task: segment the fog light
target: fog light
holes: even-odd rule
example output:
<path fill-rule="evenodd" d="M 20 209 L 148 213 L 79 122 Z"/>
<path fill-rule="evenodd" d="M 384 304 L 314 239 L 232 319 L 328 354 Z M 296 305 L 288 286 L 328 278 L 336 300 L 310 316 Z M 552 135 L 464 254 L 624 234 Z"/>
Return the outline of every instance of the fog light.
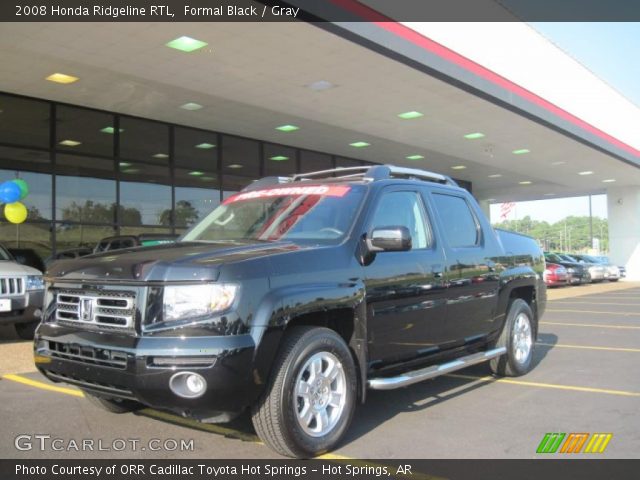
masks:
<path fill-rule="evenodd" d="M 207 386 L 206 380 L 199 374 L 191 372 L 179 372 L 172 376 L 169 382 L 170 389 L 177 395 L 184 398 L 196 398 L 201 396 L 205 393 Z"/>

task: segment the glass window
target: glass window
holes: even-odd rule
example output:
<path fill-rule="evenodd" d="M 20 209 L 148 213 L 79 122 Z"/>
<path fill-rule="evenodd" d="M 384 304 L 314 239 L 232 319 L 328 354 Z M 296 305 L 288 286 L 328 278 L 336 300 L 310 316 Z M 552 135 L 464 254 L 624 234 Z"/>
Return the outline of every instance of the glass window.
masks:
<path fill-rule="evenodd" d="M 208 214 L 212 210 L 220 204 L 220 193 L 218 189 L 175 187 L 175 210 L 174 214 L 175 220 L 175 225 L 181 227 L 189 227 Z"/>
<path fill-rule="evenodd" d="M 431 244 L 428 226 L 420 198 L 416 192 L 402 191 L 384 193 L 376 207 L 371 226 L 372 231 L 374 228 L 404 226 L 409 230 L 412 240 L 412 249 L 417 249 L 426 248 Z"/>
<path fill-rule="evenodd" d="M 305 173 L 317 171 L 328 170 L 333 168 L 333 161 L 331 156 L 329 155 L 313 151 L 301 150 L 301 165 L 300 169 L 301 173 Z"/>
<path fill-rule="evenodd" d="M 176 127 L 174 131 L 174 162 L 177 167 L 183 167 L 187 170 L 209 172 L 215 174 L 217 173 L 218 150 L 218 141 L 217 134 L 215 133 L 192 129 Z"/>
<path fill-rule="evenodd" d="M 8 95 L 0 95 L 0 142 L 5 143 L 45 148 L 49 148 L 50 105 L 46 102 L 16 97 Z"/>
<path fill-rule="evenodd" d="M 96 158 L 69 154 L 56 153 L 56 174 L 93 177 L 111 179 L 115 179 L 115 161 L 111 159 Z"/>
<path fill-rule="evenodd" d="M 116 187 L 115 181 L 104 179 L 74 176 L 57 175 L 56 180 L 56 219 L 69 222 L 81 222 L 111 224 L 115 223 Z"/>
<path fill-rule="evenodd" d="M 224 199 L 240 190 L 253 181 L 260 178 L 259 142 L 232 136 L 224 135 L 222 138 L 222 164 Z"/>
<path fill-rule="evenodd" d="M 120 191 L 119 225 L 171 225 L 171 187 L 167 184 L 170 180 L 169 169 L 165 166 L 120 161 L 119 166 L 121 174 Z"/>
<path fill-rule="evenodd" d="M 442 222 L 444 232 L 443 233 L 450 247 L 454 248 L 474 246 L 479 243 L 479 229 L 475 218 L 464 198 L 451 195 L 434 193 L 433 196 L 435 208 Z"/>
<path fill-rule="evenodd" d="M 168 165 L 169 155 L 169 131 L 167 125 L 155 122 L 127 117 L 120 117 L 120 158 Z"/>
<path fill-rule="evenodd" d="M 297 167 L 296 152 L 294 148 L 268 143 L 264 145 L 264 163 L 265 167 L 264 172 L 264 176 L 285 176 L 293 174 L 297 172 Z"/>
<path fill-rule="evenodd" d="M 184 241 L 195 240 L 209 241 L 226 240 L 287 240 L 335 243 L 345 235 L 350 228 L 364 192 L 364 186 L 333 185 L 321 186 L 310 186 L 279 187 L 236 195 L 217 208 L 184 237 Z"/>
<path fill-rule="evenodd" d="M 12 224 L 2 221 L 0 224 L 0 242 L 3 246 L 11 251 L 17 249 L 23 250 L 21 253 L 25 258 L 33 257 L 34 252 L 41 261 L 47 258 L 51 253 L 52 240 L 50 223 L 34 223 Z M 24 250 L 32 250 L 32 252 L 25 252 Z M 16 251 L 13 256 L 18 256 Z M 34 268 L 40 268 L 34 265 Z"/>
<path fill-rule="evenodd" d="M 336 160 L 336 166 L 339 167 L 355 167 L 362 166 L 362 162 L 359 160 L 341 157 L 337 157 Z"/>
<path fill-rule="evenodd" d="M 93 249 L 102 239 L 116 235 L 116 231 L 113 227 L 105 226 L 79 225 L 62 222 L 56 224 L 56 252 L 62 252 L 67 251 L 72 249 L 87 248 Z"/>
<path fill-rule="evenodd" d="M 112 114 L 61 105 L 56 107 L 56 150 L 108 156 L 113 156 L 114 136 L 114 118 Z"/>
<path fill-rule="evenodd" d="M 28 209 L 27 222 L 42 220 L 50 220 L 52 216 L 52 176 L 48 173 L 35 173 L 39 172 L 52 172 L 49 152 L 7 147 L 0 147 L 0 183 L 15 178 L 20 178 L 26 181 L 30 191 L 28 196 L 21 201 Z M 4 218 L 3 213 L 0 217 Z"/>

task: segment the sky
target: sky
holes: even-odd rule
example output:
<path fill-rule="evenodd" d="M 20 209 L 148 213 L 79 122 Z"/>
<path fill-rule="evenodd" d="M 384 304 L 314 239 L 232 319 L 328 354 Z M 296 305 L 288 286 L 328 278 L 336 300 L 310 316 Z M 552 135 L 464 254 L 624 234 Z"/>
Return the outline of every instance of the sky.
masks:
<path fill-rule="evenodd" d="M 640 22 L 595 22 L 530 22 L 532 27 L 590 70 L 640 108 L 640 42 Z M 580 216 L 589 214 L 588 196 L 572 198 L 519 202 L 515 210 L 509 215 L 508 219 L 521 218 L 527 215 L 536 220 L 543 220 L 553 223 L 567 216 Z M 607 218 L 606 195 L 594 195 L 592 199 L 592 211 L 594 216 Z M 491 206 L 491 222 L 500 222 L 500 204 Z"/>

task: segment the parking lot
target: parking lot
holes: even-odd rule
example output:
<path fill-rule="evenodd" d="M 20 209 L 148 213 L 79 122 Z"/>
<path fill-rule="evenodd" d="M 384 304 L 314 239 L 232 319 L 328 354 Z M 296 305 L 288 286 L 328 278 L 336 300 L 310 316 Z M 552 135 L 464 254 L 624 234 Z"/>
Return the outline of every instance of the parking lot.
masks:
<path fill-rule="evenodd" d="M 635 458 L 640 447 L 640 379 L 637 368 L 640 357 L 640 284 L 626 282 L 551 290 L 547 313 L 542 319 L 533 372 L 523 377 L 502 379 L 491 378 L 487 365 L 480 365 L 401 390 L 370 392 L 367 403 L 358 409 L 350 430 L 341 447 L 326 458 L 534 458 L 539 444 L 546 432 L 613 433 L 607 448 L 598 458 Z M 206 425 L 151 409 L 143 409 L 133 414 L 113 415 L 98 409 L 84 399 L 81 392 L 72 387 L 50 383 L 34 370 L 30 356 L 30 344 L 13 339 L 9 329 L 0 330 L 0 366 L 3 377 L 0 383 L 0 427 L 3 433 L 0 443 L 0 456 L 4 458 L 117 458 L 269 458 L 277 455 L 259 442 L 246 415 L 232 424 Z M 58 445 L 66 446 L 69 440 L 93 439 L 109 450 L 78 453 L 73 449 L 60 451 L 17 450 L 13 440 L 20 434 L 44 434 L 65 440 Z M 113 451 L 114 439 L 140 439 L 135 451 L 130 443 L 123 451 Z M 175 450 L 173 441 L 192 440 L 193 449 Z M 573 457 L 594 457 L 587 454 L 580 454 Z"/>

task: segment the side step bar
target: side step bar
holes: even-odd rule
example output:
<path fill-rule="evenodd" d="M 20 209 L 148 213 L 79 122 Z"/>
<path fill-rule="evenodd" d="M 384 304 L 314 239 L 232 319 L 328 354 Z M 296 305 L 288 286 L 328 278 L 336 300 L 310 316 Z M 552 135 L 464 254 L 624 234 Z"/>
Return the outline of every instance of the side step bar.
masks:
<path fill-rule="evenodd" d="M 469 355 L 444 364 L 431 366 L 421 369 L 404 373 L 398 376 L 392 377 L 373 378 L 368 381 L 368 387 L 377 390 L 388 390 L 405 387 L 419 382 L 439 376 L 477 364 L 481 363 L 502 355 L 506 353 L 506 347 L 500 347 L 494 349 Z"/>

